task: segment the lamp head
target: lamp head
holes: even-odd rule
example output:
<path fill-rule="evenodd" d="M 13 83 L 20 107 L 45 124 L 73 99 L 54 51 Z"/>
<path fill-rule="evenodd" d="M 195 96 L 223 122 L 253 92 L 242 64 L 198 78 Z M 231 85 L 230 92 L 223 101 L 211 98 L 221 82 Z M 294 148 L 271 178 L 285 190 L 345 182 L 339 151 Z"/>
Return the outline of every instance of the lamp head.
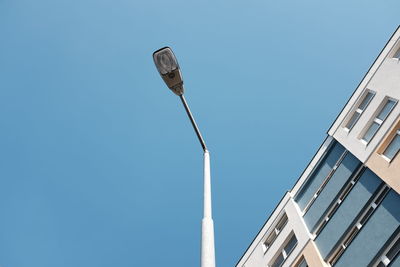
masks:
<path fill-rule="evenodd" d="M 175 94 L 179 96 L 183 94 L 184 92 L 182 76 L 180 70 L 179 65 L 173 52 L 171 48 L 165 47 L 158 50 L 153 53 L 153 59 L 157 69 L 165 83 Z"/>

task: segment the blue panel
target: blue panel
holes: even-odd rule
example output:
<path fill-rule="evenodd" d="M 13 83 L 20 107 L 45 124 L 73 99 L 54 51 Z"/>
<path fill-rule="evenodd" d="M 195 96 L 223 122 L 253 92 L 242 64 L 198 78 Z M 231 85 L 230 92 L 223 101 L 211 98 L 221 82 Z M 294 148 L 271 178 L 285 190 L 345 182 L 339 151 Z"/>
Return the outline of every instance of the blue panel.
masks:
<path fill-rule="evenodd" d="M 325 258 L 355 218 L 381 183 L 381 179 L 368 169 L 363 174 L 330 220 L 317 237 L 315 241 L 323 258 Z"/>
<path fill-rule="evenodd" d="M 332 146 L 323 160 L 316 167 L 299 193 L 296 197 L 296 202 L 298 202 L 299 207 L 303 210 L 307 204 L 309 202 L 331 170 L 339 158 L 345 150 L 341 144 L 337 142 Z"/>
<path fill-rule="evenodd" d="M 399 207 L 400 203 L 400 196 L 395 191 L 391 190 L 390 191 L 383 201 L 381 205 L 377 208 L 375 212 L 350 245 L 335 265 L 335 267 L 347 266 L 367 266 L 400 224 L 400 211 Z"/>
<path fill-rule="evenodd" d="M 352 155 L 353 154 L 348 153 L 344 159 L 322 191 L 305 215 L 304 218 L 309 230 L 312 230 L 317 222 L 329 206 L 335 199 L 335 198 L 341 189 L 353 173 L 360 162 L 357 158 Z"/>

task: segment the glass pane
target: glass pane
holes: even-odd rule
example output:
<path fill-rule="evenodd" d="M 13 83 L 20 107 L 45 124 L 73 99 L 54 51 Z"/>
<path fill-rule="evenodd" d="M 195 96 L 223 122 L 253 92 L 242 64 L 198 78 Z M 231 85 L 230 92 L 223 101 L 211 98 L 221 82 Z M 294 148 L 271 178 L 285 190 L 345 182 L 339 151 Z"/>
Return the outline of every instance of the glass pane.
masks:
<path fill-rule="evenodd" d="M 400 249 L 400 238 L 399 238 L 388 252 L 386 255 L 387 258 L 391 261 L 393 260 L 395 256 L 399 253 Z"/>
<path fill-rule="evenodd" d="M 357 112 L 356 111 L 348 122 L 346 126 L 346 128 L 350 130 L 351 128 L 352 130 L 352 128 L 358 120 L 360 116 L 361 115 Z"/>
<path fill-rule="evenodd" d="M 287 255 L 291 254 L 290 253 L 293 249 L 297 243 L 297 240 L 295 235 L 293 235 L 287 244 L 284 249 Z"/>
<path fill-rule="evenodd" d="M 295 267 L 308 267 L 308 265 L 305 259 L 306 258 L 302 258 L 301 262 Z"/>
<path fill-rule="evenodd" d="M 276 259 L 272 265 L 272 267 L 280 267 L 284 260 L 284 258 L 281 252 L 278 257 Z"/>
<path fill-rule="evenodd" d="M 380 125 L 375 122 L 373 122 L 370 127 L 365 134 L 363 139 L 368 142 L 370 141 L 377 131 Z"/>
<path fill-rule="evenodd" d="M 380 203 L 386 195 L 390 189 L 388 186 L 384 186 L 386 187 L 380 192 L 378 196 L 375 200 L 374 203 L 377 205 L 381 204 Z"/>
<path fill-rule="evenodd" d="M 280 231 L 281 231 L 286 224 L 287 222 L 287 216 L 285 213 L 284 215 L 278 223 L 276 227 L 277 230 Z"/>
<path fill-rule="evenodd" d="M 366 106 L 367 106 L 371 99 L 372 99 L 373 95 L 371 92 L 368 92 L 366 96 L 365 96 L 363 101 L 362 102 L 359 107 L 362 110 L 364 110 Z"/>
<path fill-rule="evenodd" d="M 329 263 L 333 266 L 339 259 L 343 253 L 344 251 L 343 247 L 341 245 L 338 251 L 337 250 L 333 257 Z"/>
<path fill-rule="evenodd" d="M 276 236 L 277 236 L 275 231 L 274 229 L 272 233 L 271 231 L 271 233 L 268 237 L 266 241 L 267 242 L 270 244 L 271 243 L 275 240 Z"/>
<path fill-rule="evenodd" d="M 388 100 L 387 102 L 377 117 L 379 119 L 383 121 L 384 121 L 394 105 L 395 105 L 395 102 L 392 100 Z"/>
<path fill-rule="evenodd" d="M 347 195 L 350 191 L 353 185 L 350 183 L 348 184 L 347 184 L 345 188 L 343 190 L 340 197 L 340 200 L 343 201 L 343 200 Z"/>
<path fill-rule="evenodd" d="M 394 56 L 394 58 L 400 59 L 400 49 L 398 49 Z"/>
<path fill-rule="evenodd" d="M 400 135 L 396 134 L 395 138 L 394 138 L 386 149 L 383 154 L 388 158 L 390 159 L 394 159 L 393 158 L 399 150 L 400 148 Z"/>
<path fill-rule="evenodd" d="M 378 262 L 380 263 L 376 266 L 379 267 L 386 267 L 386 265 L 381 262 Z"/>
<path fill-rule="evenodd" d="M 374 211 L 374 208 L 372 207 L 370 207 L 366 213 L 360 221 L 360 224 L 363 225 L 365 224 L 368 219 Z"/>
<path fill-rule="evenodd" d="M 356 227 L 354 227 L 351 231 L 349 235 L 345 240 L 343 243 L 345 247 L 346 246 L 347 247 L 353 240 L 357 234 L 357 233 L 361 230 Z"/>
<path fill-rule="evenodd" d="M 161 75 L 162 74 L 166 74 L 177 69 L 178 65 L 175 57 L 171 49 L 169 48 L 165 48 L 153 54 L 154 61 L 157 68 Z"/>

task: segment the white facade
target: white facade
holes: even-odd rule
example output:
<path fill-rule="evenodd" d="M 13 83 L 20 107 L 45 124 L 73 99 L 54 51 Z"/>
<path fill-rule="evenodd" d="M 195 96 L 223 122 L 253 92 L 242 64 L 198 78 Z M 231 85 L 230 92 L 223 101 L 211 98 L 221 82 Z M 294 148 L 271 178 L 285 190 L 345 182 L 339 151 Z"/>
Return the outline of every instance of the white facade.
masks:
<path fill-rule="evenodd" d="M 287 192 L 271 216 L 258 234 L 237 265 L 238 266 L 250 267 L 267 266 L 272 264 L 272 263 L 286 244 L 287 240 L 293 232 L 296 237 L 298 243 L 286 258 L 282 266 L 286 267 L 290 266 L 300 253 L 309 240 L 310 236 L 303 220 L 299 213 L 298 207 L 293 200 L 289 192 Z M 272 243 L 269 248 L 266 248 L 264 243 L 270 235 L 275 231 L 275 226 L 285 213 L 288 219 L 286 224 L 280 232 L 276 232 L 277 237 Z"/>
<path fill-rule="evenodd" d="M 328 132 L 328 134 L 332 136 L 337 140 L 361 161 L 365 162 L 369 157 L 396 119 L 400 111 L 400 103 L 397 103 L 392 111 L 388 116 L 370 142 L 367 144 L 361 140 L 368 127 L 388 97 L 392 98 L 396 100 L 400 100 L 400 62 L 398 58 L 393 57 L 400 48 L 400 28 L 393 35 L 356 90 Z M 345 128 L 347 123 L 365 94 L 366 90 L 371 90 L 375 95 L 360 117 L 358 121 L 350 131 Z"/>

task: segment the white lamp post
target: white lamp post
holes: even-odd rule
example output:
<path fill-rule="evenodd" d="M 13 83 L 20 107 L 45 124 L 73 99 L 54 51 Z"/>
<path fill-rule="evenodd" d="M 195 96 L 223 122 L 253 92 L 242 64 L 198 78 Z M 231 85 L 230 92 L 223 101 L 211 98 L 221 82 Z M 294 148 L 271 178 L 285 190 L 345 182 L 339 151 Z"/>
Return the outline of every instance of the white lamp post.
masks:
<path fill-rule="evenodd" d="M 202 228 L 201 251 L 201 267 L 215 267 L 214 227 L 212 217 L 211 190 L 210 163 L 210 156 L 203 138 L 190 110 L 183 94 L 184 90 L 182 77 L 178 62 L 170 47 L 165 47 L 158 50 L 153 53 L 153 59 L 158 71 L 166 84 L 174 93 L 180 97 L 185 109 L 203 149 L 204 155 L 204 190 L 203 211 Z"/>

